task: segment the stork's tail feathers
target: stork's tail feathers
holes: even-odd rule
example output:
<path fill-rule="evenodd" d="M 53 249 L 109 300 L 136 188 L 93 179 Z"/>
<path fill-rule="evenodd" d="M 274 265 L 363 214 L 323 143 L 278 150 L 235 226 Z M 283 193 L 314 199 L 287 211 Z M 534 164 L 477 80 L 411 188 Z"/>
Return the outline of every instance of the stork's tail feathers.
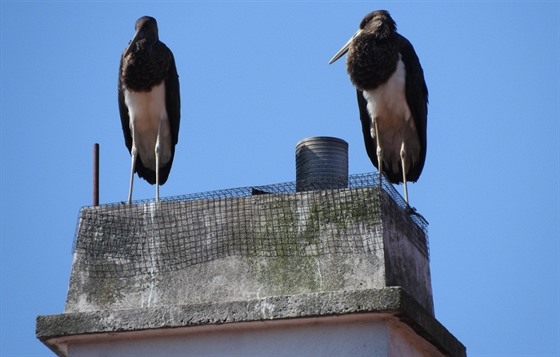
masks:
<path fill-rule="evenodd" d="M 135 170 L 138 174 L 139 177 L 145 179 L 149 184 L 156 185 L 156 173 L 155 171 L 145 167 L 142 163 L 139 155 L 137 158 Z M 159 184 L 161 185 L 165 184 L 168 178 L 172 166 L 174 153 L 173 152 L 171 158 L 165 166 L 161 167 L 159 171 L 160 177 Z"/>

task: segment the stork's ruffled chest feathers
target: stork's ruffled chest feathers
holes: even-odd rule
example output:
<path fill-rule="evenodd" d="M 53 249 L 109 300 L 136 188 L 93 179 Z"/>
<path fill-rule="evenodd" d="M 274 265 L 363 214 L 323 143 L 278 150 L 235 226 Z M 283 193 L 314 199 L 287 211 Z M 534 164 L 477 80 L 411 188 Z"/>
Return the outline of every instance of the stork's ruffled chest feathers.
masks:
<path fill-rule="evenodd" d="M 167 48 L 164 44 L 160 42 L 153 44 L 148 44 L 141 41 L 135 44 L 137 50 L 130 53 L 123 58 L 123 63 L 121 75 L 123 79 L 124 86 L 129 89 L 136 91 L 149 91 L 153 86 L 158 85 L 164 80 L 168 71 L 170 61 Z"/>
<path fill-rule="evenodd" d="M 361 90 L 371 90 L 386 82 L 396 70 L 399 54 L 398 49 L 387 39 L 380 39 L 372 35 L 362 34 L 355 38 L 353 46 L 349 47 L 347 58 L 347 70 L 351 80 L 355 87 Z"/>

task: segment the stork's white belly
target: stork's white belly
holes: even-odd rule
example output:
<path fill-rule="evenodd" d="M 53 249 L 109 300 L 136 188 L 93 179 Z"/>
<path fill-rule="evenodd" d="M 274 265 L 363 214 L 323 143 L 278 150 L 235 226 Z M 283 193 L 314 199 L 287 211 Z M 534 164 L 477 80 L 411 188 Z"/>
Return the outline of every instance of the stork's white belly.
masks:
<path fill-rule="evenodd" d="M 393 172 L 399 172 L 400 152 L 403 141 L 406 145 L 406 150 L 409 155 L 409 164 L 418 161 L 418 154 L 420 151 L 420 145 L 414 122 L 406 100 L 405 88 L 406 70 L 403 62 L 400 58 L 396 70 L 387 82 L 372 90 L 367 91 L 363 91 L 363 95 L 367 102 L 367 108 L 372 121 L 370 127 L 371 133 L 371 137 L 377 140 L 382 149 L 383 155 L 383 165 L 386 169 L 388 164 Z M 374 123 L 376 120 L 380 137 L 376 139 Z"/>
<path fill-rule="evenodd" d="M 124 94 L 126 106 L 128 107 L 130 120 L 129 126 L 133 137 L 133 146 L 135 146 L 144 166 L 155 171 L 156 166 L 155 151 L 158 129 L 161 120 L 160 135 L 160 167 L 164 166 L 171 158 L 171 149 L 172 141 L 170 131 L 170 127 L 166 110 L 165 97 L 165 86 L 163 82 L 156 86 L 149 92 L 136 92 L 124 89 Z"/>

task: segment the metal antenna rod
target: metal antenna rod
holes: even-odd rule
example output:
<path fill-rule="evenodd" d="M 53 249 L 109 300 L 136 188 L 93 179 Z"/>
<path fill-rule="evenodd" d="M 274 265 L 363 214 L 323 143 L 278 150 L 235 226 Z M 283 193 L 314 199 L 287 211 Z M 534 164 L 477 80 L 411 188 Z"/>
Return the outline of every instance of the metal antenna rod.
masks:
<path fill-rule="evenodd" d="M 93 147 L 93 205 L 98 207 L 99 203 L 99 144 L 95 143 Z"/>

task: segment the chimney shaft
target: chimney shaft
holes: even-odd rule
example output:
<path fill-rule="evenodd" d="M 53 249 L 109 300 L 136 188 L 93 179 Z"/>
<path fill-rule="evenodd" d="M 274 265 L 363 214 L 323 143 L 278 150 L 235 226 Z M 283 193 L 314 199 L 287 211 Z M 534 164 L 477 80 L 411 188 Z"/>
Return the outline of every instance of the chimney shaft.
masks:
<path fill-rule="evenodd" d="M 303 191 L 345 188 L 348 184 L 348 144 L 344 140 L 333 137 L 310 137 L 304 139 L 297 143 L 296 148 L 296 190 L 299 192 Z"/>

